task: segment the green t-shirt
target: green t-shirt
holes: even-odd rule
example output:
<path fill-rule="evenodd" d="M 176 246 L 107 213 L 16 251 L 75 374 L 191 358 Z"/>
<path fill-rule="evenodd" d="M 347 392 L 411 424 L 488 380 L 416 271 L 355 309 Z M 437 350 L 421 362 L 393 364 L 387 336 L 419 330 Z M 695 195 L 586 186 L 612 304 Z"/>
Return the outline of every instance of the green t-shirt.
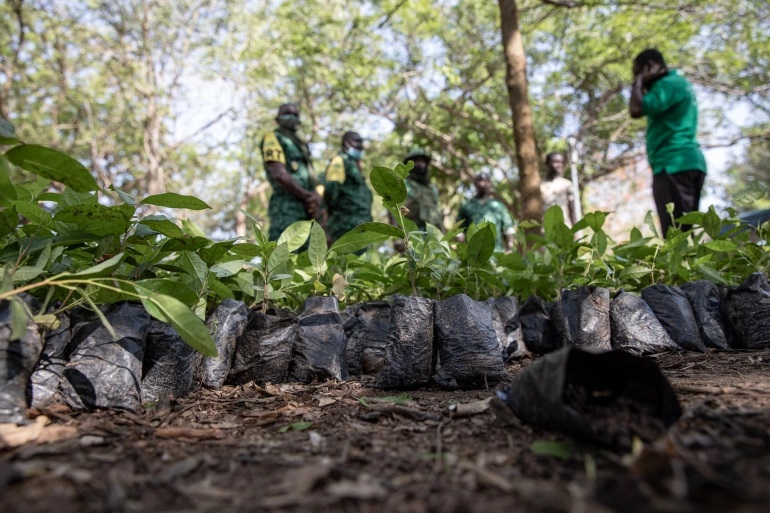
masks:
<path fill-rule="evenodd" d="M 698 111 L 694 91 L 687 80 L 672 70 L 652 84 L 643 98 L 642 107 L 643 114 L 647 116 L 646 146 L 649 162 L 654 174 L 665 172 L 670 174 L 686 171 L 698 170 L 706 173 L 706 163 L 696 138 L 698 119 Z"/>
<path fill-rule="evenodd" d="M 496 233 L 495 251 L 504 251 L 504 234 L 512 234 L 514 230 L 513 222 L 510 214 L 506 207 L 499 201 L 494 199 L 481 199 L 474 197 L 462 205 L 459 211 L 457 221 L 462 223 L 463 228 L 467 228 L 470 224 L 479 224 L 483 222 L 488 221 L 494 224 Z"/>

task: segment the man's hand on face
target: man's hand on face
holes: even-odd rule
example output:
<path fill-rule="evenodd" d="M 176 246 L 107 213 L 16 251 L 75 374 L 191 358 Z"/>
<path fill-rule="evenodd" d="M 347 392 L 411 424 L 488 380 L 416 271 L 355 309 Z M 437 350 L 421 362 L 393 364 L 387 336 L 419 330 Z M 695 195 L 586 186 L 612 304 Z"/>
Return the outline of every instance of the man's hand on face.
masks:
<path fill-rule="evenodd" d="M 665 75 L 668 71 L 666 67 L 662 66 L 658 63 L 654 62 L 650 62 L 645 65 L 639 73 L 635 76 L 635 80 L 640 80 L 645 86 L 655 79 Z"/>

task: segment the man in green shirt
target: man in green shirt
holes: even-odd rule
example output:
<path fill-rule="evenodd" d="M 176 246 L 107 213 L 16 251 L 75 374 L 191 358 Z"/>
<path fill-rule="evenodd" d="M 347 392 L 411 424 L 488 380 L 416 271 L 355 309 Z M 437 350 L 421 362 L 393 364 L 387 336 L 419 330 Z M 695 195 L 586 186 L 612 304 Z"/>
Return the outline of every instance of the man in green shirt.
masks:
<path fill-rule="evenodd" d="M 321 197 L 314 189 L 319 183 L 313 174 L 309 146 L 295 133 L 300 123 L 298 106 L 292 102 L 280 105 L 276 119 L 278 128 L 264 136 L 260 146 L 267 178 L 273 189 L 268 206 L 268 216 L 270 221 L 269 240 L 277 240 L 281 233 L 291 224 L 299 220 L 321 219 Z"/>
<path fill-rule="evenodd" d="M 462 205 L 459 211 L 457 221 L 462 223 L 462 228 L 467 229 L 472 224 L 478 224 L 487 221 L 495 225 L 495 251 L 510 251 L 513 246 L 514 225 L 510 213 L 502 203 L 492 197 L 492 186 L 489 174 L 482 172 L 477 175 L 474 182 L 477 191 L 476 196 Z M 464 240 L 464 234 L 460 234 L 460 240 Z"/>
<path fill-rule="evenodd" d="M 404 216 L 414 221 L 420 230 L 426 230 L 426 224 L 431 224 L 443 230 L 443 216 L 439 206 L 439 193 L 437 187 L 431 183 L 429 168 L 431 157 L 428 152 L 420 148 L 415 148 L 408 153 L 404 160 L 405 164 L 411 160 L 415 165 L 405 181 L 408 196 L 405 205 L 408 211 Z"/>
<path fill-rule="evenodd" d="M 653 172 L 653 195 L 662 228 L 662 237 L 674 223 L 666 210 L 666 203 L 674 203 L 673 215 L 675 219 L 690 211 L 697 211 L 707 170 L 705 160 L 696 139 L 698 111 L 694 92 L 689 82 L 675 71 L 668 69 L 661 53 L 654 49 L 648 49 L 638 54 L 633 63 L 634 78 L 629 106 L 630 115 L 634 118 L 647 117 L 646 145 L 649 162 Z M 681 230 L 688 230 L 691 226 L 681 225 Z"/>
<path fill-rule="evenodd" d="M 332 241 L 336 241 L 345 233 L 361 224 L 372 221 L 371 211 L 372 199 L 372 194 L 361 171 L 360 161 L 363 156 L 363 140 L 357 132 L 346 132 L 342 138 L 342 148 L 340 153 L 332 159 L 325 172 L 325 186 L 324 197 L 328 214 L 328 230 Z"/>

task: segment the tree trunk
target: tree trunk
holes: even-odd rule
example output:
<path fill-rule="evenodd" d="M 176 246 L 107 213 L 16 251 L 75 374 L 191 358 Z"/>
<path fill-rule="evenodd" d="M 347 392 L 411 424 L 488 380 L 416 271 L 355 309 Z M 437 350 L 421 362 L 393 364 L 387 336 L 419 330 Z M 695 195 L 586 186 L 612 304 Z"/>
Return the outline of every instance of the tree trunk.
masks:
<path fill-rule="evenodd" d="M 540 186 L 539 158 L 532 112 L 528 96 L 528 88 L 526 74 L 526 58 L 519 23 L 516 0 L 500 0 L 502 40 L 506 62 L 506 82 L 514 129 L 514 139 L 516 147 L 516 160 L 519 173 L 520 219 L 542 222 L 543 208 Z"/>

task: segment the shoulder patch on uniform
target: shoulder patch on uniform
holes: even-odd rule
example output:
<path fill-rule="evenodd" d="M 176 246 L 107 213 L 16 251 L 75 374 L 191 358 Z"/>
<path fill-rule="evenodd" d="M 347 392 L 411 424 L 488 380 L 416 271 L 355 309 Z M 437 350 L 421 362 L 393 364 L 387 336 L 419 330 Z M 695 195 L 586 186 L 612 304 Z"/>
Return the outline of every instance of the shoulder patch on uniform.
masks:
<path fill-rule="evenodd" d="M 344 162 L 342 156 L 335 156 L 330 163 L 326 171 L 326 182 L 333 181 L 340 183 L 344 183 L 346 176 Z"/>
<path fill-rule="evenodd" d="M 262 154 L 264 162 L 273 161 L 284 164 L 286 163 L 285 154 L 283 148 L 274 133 L 270 132 L 264 136 L 262 144 Z"/>

